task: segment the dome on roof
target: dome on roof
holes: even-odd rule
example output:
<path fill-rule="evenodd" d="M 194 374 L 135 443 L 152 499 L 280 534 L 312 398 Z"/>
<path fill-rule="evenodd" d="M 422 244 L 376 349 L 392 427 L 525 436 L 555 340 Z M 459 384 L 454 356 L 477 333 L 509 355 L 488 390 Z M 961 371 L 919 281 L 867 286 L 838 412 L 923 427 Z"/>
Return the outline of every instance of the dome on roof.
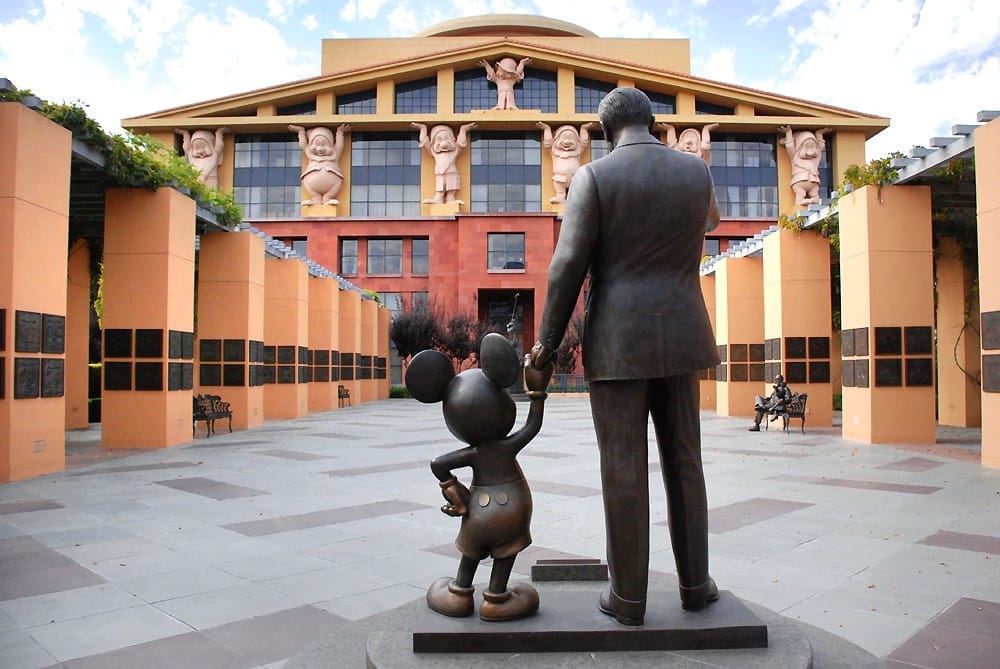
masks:
<path fill-rule="evenodd" d="M 415 37 L 450 36 L 487 36 L 491 35 L 508 36 L 561 36 L 598 37 L 595 33 L 572 23 L 531 14 L 488 14 L 448 20 L 431 26 L 417 33 Z"/>

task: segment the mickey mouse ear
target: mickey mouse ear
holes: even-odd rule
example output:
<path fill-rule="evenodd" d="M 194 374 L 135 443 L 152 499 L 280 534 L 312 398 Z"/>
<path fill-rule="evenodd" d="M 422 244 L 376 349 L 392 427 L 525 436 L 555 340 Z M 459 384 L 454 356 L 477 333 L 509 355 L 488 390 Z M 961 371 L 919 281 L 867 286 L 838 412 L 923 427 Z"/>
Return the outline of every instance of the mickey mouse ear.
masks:
<path fill-rule="evenodd" d="M 485 375 L 497 386 L 501 388 L 506 388 L 512 385 L 518 380 L 520 369 L 520 363 L 516 352 L 508 340 L 503 336 L 497 333 L 489 333 L 483 339 L 480 346 L 480 366 Z"/>
<path fill-rule="evenodd" d="M 441 352 L 429 349 L 420 352 L 411 359 L 405 375 L 405 386 L 412 396 L 422 403 L 435 403 L 443 400 L 447 387 L 455 375 L 451 360 Z"/>

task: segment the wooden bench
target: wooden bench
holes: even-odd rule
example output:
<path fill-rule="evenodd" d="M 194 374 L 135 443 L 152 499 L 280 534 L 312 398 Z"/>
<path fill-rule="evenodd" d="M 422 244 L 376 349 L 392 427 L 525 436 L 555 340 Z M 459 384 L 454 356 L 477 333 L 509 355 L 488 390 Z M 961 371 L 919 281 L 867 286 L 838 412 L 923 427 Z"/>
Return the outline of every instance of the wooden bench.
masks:
<path fill-rule="evenodd" d="M 801 420 L 801 431 L 804 435 L 804 426 L 806 415 L 806 406 L 808 397 L 808 393 L 794 394 L 792 398 L 786 405 L 782 411 L 770 411 L 768 416 L 773 416 L 780 417 L 783 422 L 783 431 L 789 432 L 789 423 L 791 418 L 797 418 Z M 765 430 L 769 420 L 765 416 Z"/>
<path fill-rule="evenodd" d="M 198 420 L 206 423 L 206 432 L 208 438 L 215 432 L 214 423 L 217 419 L 227 418 L 229 431 L 232 432 L 232 411 L 228 402 L 223 401 L 219 395 L 194 395 L 193 400 L 193 416 L 192 435 L 194 436 Z"/>
<path fill-rule="evenodd" d="M 343 385 L 338 385 L 338 407 L 351 406 L 350 390 Z"/>

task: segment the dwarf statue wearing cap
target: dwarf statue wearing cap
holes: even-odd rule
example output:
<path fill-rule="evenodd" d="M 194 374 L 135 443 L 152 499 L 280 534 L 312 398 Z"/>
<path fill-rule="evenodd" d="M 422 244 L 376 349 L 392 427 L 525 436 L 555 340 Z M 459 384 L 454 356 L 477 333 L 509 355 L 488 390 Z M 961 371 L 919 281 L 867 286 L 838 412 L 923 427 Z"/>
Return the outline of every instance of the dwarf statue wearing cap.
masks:
<path fill-rule="evenodd" d="M 214 131 L 208 130 L 197 130 L 190 132 L 185 129 L 178 129 L 174 131 L 182 137 L 182 149 L 187 160 L 199 173 L 199 179 L 208 186 L 212 188 L 218 188 L 218 176 L 217 169 L 223 159 L 223 136 L 230 128 L 222 127 Z"/>
<path fill-rule="evenodd" d="M 350 130 L 350 125 L 344 124 L 338 127 L 335 135 L 329 128 L 323 127 L 306 128 L 296 125 L 288 125 L 289 129 L 298 133 L 298 142 L 308 162 L 306 169 L 301 176 L 301 182 L 310 197 L 302 201 L 302 205 L 325 204 L 340 204 L 336 197 L 343 183 L 343 174 L 339 166 L 339 160 L 344 147 L 344 134 Z"/>
<path fill-rule="evenodd" d="M 476 127 L 477 123 L 469 123 L 461 126 L 457 138 L 450 127 L 443 125 L 434 126 L 429 132 L 425 124 L 413 122 L 411 126 L 420 130 L 419 145 L 427 150 L 435 160 L 435 194 L 433 198 L 425 199 L 422 203 L 450 203 L 465 204 L 457 198 L 460 187 L 460 175 L 456 165 L 457 157 L 461 149 L 467 145 L 467 135 L 469 130 Z"/>
<path fill-rule="evenodd" d="M 666 144 L 674 149 L 701 157 L 705 162 L 710 164 L 711 154 L 711 145 L 710 132 L 720 124 L 716 123 L 704 125 L 700 132 L 694 128 L 684 129 L 678 136 L 673 125 L 665 123 L 660 123 L 655 127 L 667 133 Z"/>
<path fill-rule="evenodd" d="M 554 197 L 550 198 L 550 203 L 562 203 L 566 201 L 566 196 L 574 175 L 581 166 L 581 155 L 590 142 L 589 129 L 598 124 L 589 122 L 582 125 L 578 132 L 573 126 L 567 125 L 558 127 L 554 133 L 549 125 L 540 121 L 535 124 L 543 130 L 543 145 L 550 149 L 552 160 L 552 180 L 555 193 Z"/>
<path fill-rule="evenodd" d="M 779 143 L 785 146 L 791 162 L 791 186 L 796 198 L 796 205 L 806 206 L 820 201 L 819 194 L 820 182 L 819 167 L 825 147 L 823 135 L 830 131 L 829 128 L 813 131 L 804 130 L 795 132 L 788 126 L 778 127 L 779 133 L 783 133 L 784 137 L 779 139 Z"/>
<path fill-rule="evenodd" d="M 497 105 L 492 109 L 518 109 L 515 103 L 514 85 L 524 79 L 524 66 L 532 61 L 528 57 L 516 62 L 513 58 L 505 57 L 497 62 L 495 67 L 484 59 L 477 62 L 485 68 L 488 81 L 493 82 L 497 85 L 498 99 Z"/>

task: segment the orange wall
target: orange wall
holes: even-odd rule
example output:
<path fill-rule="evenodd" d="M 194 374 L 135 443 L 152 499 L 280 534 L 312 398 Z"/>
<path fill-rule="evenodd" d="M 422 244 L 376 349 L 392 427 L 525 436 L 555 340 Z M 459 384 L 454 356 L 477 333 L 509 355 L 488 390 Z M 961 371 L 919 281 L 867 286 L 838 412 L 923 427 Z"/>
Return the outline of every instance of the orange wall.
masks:
<path fill-rule="evenodd" d="M 314 352 L 320 349 L 328 354 L 333 350 L 338 350 L 339 334 L 339 314 L 340 292 L 338 283 L 335 279 L 327 277 L 309 277 L 308 281 L 309 291 L 309 348 Z M 337 381 L 319 381 L 314 378 L 308 387 L 309 395 L 309 412 L 326 411 L 337 408 Z M 316 365 L 314 360 L 314 375 Z M 326 367 L 330 366 L 328 361 Z"/>
<path fill-rule="evenodd" d="M 700 277 L 701 288 L 712 327 L 714 333 L 716 329 L 716 276 L 713 274 Z M 700 409 L 705 410 L 715 410 L 717 402 L 717 383 L 714 379 L 714 368 L 699 382 L 700 388 Z"/>
<path fill-rule="evenodd" d="M 763 292 L 763 262 L 761 258 L 743 258 L 729 257 L 716 264 L 716 339 L 718 343 L 730 346 L 735 345 L 762 344 L 764 339 L 763 322 L 764 297 Z M 753 416 L 754 396 L 760 394 L 761 384 L 753 382 L 731 382 L 731 374 L 727 374 L 727 381 L 717 381 L 717 412 L 724 416 Z M 731 356 L 727 356 L 727 372 L 731 371 Z"/>
<path fill-rule="evenodd" d="M 80 240 L 69 250 L 67 300 L 65 388 L 66 394 L 66 429 L 78 429 L 87 428 L 89 424 L 88 411 L 88 376 L 90 309 L 90 254 L 86 241 Z"/>
<path fill-rule="evenodd" d="M 352 352 L 355 356 L 355 369 L 354 376 L 356 377 L 357 356 L 361 349 L 361 307 L 362 299 L 359 293 L 347 290 L 341 291 L 340 304 L 339 341 L 341 355 Z M 360 395 L 360 386 L 356 378 L 345 379 L 342 375 L 339 384 L 350 390 L 352 402 L 357 402 Z"/>
<path fill-rule="evenodd" d="M 264 403 L 265 419 L 285 419 L 303 416 L 308 412 L 308 384 L 298 382 L 298 347 L 308 347 L 308 268 L 302 260 L 294 258 L 283 259 L 265 258 L 265 271 L 264 342 L 268 346 L 296 346 L 295 383 L 277 383 L 264 385 Z"/>
<path fill-rule="evenodd" d="M 996 186 L 1000 181 L 1000 121 L 995 120 L 975 130 L 976 194 L 977 198 L 979 263 L 980 307 L 983 314 L 1000 311 L 1000 267 L 995 259 L 1000 255 L 1000 190 Z M 984 391 L 982 395 L 982 465 L 1000 469 L 1000 392 Z M 988 364 L 1000 364 L 1000 350 L 992 347 L 984 350 L 984 370 Z M 985 332 L 983 347 L 988 345 Z"/>
<path fill-rule="evenodd" d="M 968 305 L 972 321 L 978 320 L 979 308 L 971 293 L 972 283 L 970 273 L 966 270 L 955 239 L 946 238 L 939 241 L 936 257 L 937 325 L 938 348 L 937 365 L 938 393 L 938 421 L 941 425 L 981 427 L 981 392 L 973 377 L 979 376 L 981 346 L 976 327 L 966 325 L 966 309 Z"/>

